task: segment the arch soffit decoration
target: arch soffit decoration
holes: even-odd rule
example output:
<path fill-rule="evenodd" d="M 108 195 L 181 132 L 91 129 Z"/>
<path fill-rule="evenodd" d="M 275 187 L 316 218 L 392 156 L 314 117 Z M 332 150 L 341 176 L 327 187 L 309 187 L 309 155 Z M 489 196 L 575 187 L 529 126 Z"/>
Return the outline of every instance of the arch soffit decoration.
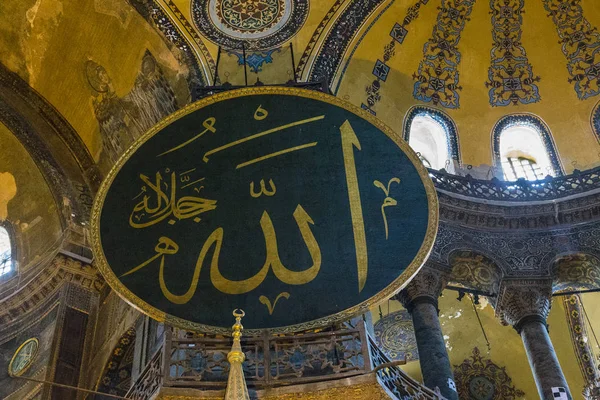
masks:
<path fill-rule="evenodd" d="M 449 115 L 443 111 L 436 108 L 420 105 L 415 105 L 410 108 L 405 115 L 403 123 L 403 131 L 402 133 L 404 141 L 409 142 L 412 122 L 416 116 L 425 115 L 432 118 L 443 127 L 446 134 L 448 153 L 453 160 L 457 161 L 459 165 L 462 165 L 460 150 L 460 146 L 458 134 L 458 129 L 455 123 Z"/>
<path fill-rule="evenodd" d="M 553 259 L 551 269 L 553 277 L 553 291 L 557 292 L 575 290 L 583 290 L 596 289 L 600 288 L 600 258 L 596 255 L 586 252 L 579 251 L 575 252 L 563 253 Z"/>
<path fill-rule="evenodd" d="M 450 281 L 458 284 L 467 288 L 479 290 L 489 293 L 497 293 L 498 291 L 500 282 L 504 274 L 498 263 L 491 258 L 486 253 L 463 248 L 454 250 L 448 255 L 448 262 L 451 269 Z"/>
<path fill-rule="evenodd" d="M 544 145 L 553 169 L 558 176 L 565 175 L 565 171 L 560 160 L 550 129 L 546 123 L 541 118 L 534 114 L 530 113 L 513 113 L 501 117 L 492 128 L 491 137 L 491 143 L 494 168 L 501 168 L 500 139 L 502 132 L 507 129 L 517 125 L 524 125 L 532 128 L 538 132 Z"/>
<path fill-rule="evenodd" d="M 90 153 L 78 134 L 60 113 L 42 96 L 18 76 L 0 63 L 0 120 L 17 138 L 29 154 L 46 181 L 55 201 L 63 228 L 67 228 L 71 219 L 80 222 L 87 220 L 92 199 L 92 194 L 99 185 L 102 178 Z M 70 205 L 66 205 L 64 199 L 68 199 Z M 75 214 L 74 219 L 70 214 Z"/>

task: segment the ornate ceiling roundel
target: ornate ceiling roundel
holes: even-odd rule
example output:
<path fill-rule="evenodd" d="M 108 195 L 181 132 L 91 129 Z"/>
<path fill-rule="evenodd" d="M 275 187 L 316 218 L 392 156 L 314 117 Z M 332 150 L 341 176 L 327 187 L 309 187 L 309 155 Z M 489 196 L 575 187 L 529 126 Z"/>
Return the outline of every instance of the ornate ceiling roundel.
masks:
<path fill-rule="evenodd" d="M 242 49 L 242 42 L 247 50 L 255 50 L 273 48 L 283 43 L 292 37 L 303 25 L 308 14 L 310 0 L 193 0 L 192 6 L 193 12 L 193 19 L 196 26 L 209 40 L 227 49 Z"/>

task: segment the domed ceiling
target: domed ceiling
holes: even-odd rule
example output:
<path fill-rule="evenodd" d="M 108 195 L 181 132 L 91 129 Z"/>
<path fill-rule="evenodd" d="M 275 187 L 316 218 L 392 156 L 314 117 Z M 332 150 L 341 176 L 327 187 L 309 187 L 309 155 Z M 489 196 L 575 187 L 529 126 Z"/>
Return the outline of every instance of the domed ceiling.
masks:
<path fill-rule="evenodd" d="M 503 115 L 533 113 L 548 125 L 565 172 L 593 167 L 598 163 L 600 149 L 593 124 L 600 130 L 600 110 L 594 123 L 593 111 L 600 98 L 600 3 L 593 0 L 412 0 L 408 1 L 386 0 L 96 0 L 83 3 L 72 0 L 26 0 L 3 5 L 0 23 L 0 62 L 40 93 L 68 120 L 104 173 L 129 143 L 160 119 L 198 97 L 197 87 L 233 79 L 228 72 L 215 74 L 217 64 L 226 69 L 228 62 L 243 66 L 243 52 L 251 74 L 262 72 L 259 80 L 269 83 L 269 75 L 279 84 L 295 76 L 300 81 L 327 81 L 332 93 L 366 109 L 398 131 L 403 131 L 403 118 L 412 106 L 421 105 L 444 111 L 456 125 L 464 165 L 492 165 L 492 129 Z M 296 69 L 292 72 L 290 54 Z"/>

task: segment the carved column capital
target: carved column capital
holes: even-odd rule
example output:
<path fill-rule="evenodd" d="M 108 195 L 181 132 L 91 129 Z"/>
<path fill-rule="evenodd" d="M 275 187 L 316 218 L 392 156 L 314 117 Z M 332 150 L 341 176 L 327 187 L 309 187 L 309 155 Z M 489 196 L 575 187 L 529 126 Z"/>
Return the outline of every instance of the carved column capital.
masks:
<path fill-rule="evenodd" d="M 424 266 L 403 290 L 395 296 L 410 313 L 416 303 L 423 302 L 432 303 L 437 309 L 438 303 L 438 298 L 445 287 L 447 283 L 448 276 L 445 272 L 435 269 L 430 266 Z"/>
<path fill-rule="evenodd" d="M 524 280 L 503 280 L 500 285 L 498 296 L 495 307 L 496 315 L 504 325 L 511 325 L 520 333 L 523 324 L 529 321 L 535 320 L 541 322 L 545 325 L 551 307 L 552 285 L 552 279 L 526 279 Z"/>

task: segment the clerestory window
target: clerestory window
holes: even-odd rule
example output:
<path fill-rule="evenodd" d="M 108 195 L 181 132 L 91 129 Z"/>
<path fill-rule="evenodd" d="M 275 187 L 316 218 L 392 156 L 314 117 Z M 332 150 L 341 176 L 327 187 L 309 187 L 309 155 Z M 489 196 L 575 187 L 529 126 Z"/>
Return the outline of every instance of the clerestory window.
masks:
<path fill-rule="evenodd" d="M 0 276 L 4 275 L 8 273 L 12 270 L 12 250 L 10 237 L 7 231 L 4 227 L 0 226 Z"/>
<path fill-rule="evenodd" d="M 456 128 L 454 124 L 448 116 L 438 110 L 419 106 L 413 108 L 408 112 L 405 120 L 404 133 L 404 137 L 412 149 L 416 152 L 420 159 L 427 168 L 438 169 L 445 169 L 449 172 L 454 173 L 454 161 L 459 162 L 458 155 L 458 144 L 456 134 Z"/>
<path fill-rule="evenodd" d="M 561 175 L 562 172 L 550 133 L 545 124 L 535 116 L 528 114 L 512 115 L 504 117 L 496 124 L 493 134 L 493 145 L 496 165 L 502 167 L 502 175 L 506 181 L 515 181 L 522 178 L 526 180 L 533 181 L 544 179 L 547 175 L 554 176 Z"/>

